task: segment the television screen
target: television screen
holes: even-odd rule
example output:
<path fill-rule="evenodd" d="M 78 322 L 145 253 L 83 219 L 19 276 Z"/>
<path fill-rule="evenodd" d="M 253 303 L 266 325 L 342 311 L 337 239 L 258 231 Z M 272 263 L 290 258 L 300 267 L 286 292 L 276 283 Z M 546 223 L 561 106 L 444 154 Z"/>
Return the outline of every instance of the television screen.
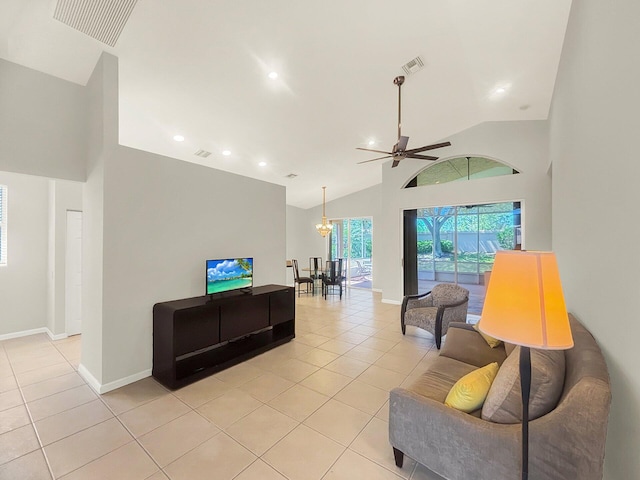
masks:
<path fill-rule="evenodd" d="M 236 259 L 229 259 L 207 260 L 206 265 L 206 294 L 212 294 L 252 287 L 253 279 L 253 258 L 238 258 Z"/>

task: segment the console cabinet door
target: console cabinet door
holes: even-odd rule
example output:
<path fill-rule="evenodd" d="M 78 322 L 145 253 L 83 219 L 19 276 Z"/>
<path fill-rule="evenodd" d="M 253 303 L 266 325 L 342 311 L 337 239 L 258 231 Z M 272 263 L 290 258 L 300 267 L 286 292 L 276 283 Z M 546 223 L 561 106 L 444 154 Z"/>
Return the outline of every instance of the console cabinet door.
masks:
<path fill-rule="evenodd" d="M 224 341 L 233 339 L 267 327 L 269 326 L 269 295 L 259 295 L 257 296 L 245 296 L 242 301 L 226 302 L 220 305 L 220 340 Z"/>
<path fill-rule="evenodd" d="M 187 309 L 175 312 L 174 319 L 174 351 L 176 357 L 204 348 L 214 345 L 220 342 L 219 328 L 219 307 L 214 307 L 207 306 L 195 308 Z"/>
<path fill-rule="evenodd" d="M 270 325 L 276 325 L 288 321 L 293 320 L 295 316 L 295 289 L 288 289 L 288 290 L 272 293 L 270 296 Z"/>

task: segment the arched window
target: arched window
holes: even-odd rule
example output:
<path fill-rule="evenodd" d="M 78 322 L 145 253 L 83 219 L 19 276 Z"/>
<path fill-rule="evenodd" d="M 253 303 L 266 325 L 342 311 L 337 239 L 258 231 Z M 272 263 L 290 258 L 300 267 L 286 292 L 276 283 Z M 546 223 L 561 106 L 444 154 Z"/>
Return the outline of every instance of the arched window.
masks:
<path fill-rule="evenodd" d="M 429 165 L 417 175 L 404 188 L 408 188 L 439 184 L 457 181 L 464 181 L 490 177 L 516 174 L 520 173 L 511 167 L 495 160 L 483 157 L 469 156 L 471 157 L 459 157 L 453 158 Z"/>

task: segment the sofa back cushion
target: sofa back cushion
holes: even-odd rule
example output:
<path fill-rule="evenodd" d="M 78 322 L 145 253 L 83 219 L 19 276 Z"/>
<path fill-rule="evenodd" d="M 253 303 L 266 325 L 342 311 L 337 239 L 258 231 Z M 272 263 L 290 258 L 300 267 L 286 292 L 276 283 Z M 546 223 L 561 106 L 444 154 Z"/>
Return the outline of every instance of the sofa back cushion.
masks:
<path fill-rule="evenodd" d="M 477 367 L 480 367 L 496 361 L 500 366 L 506 357 L 503 347 L 490 348 L 480 334 L 474 330 L 472 325 L 458 322 L 452 322 L 447 333 L 446 339 L 440 352 L 440 356 L 452 358 Z"/>
<path fill-rule="evenodd" d="M 531 384 L 529 410 L 529 419 L 533 420 L 546 414 L 555 408 L 563 391 L 565 376 L 565 352 L 560 350 L 543 350 L 531 349 Z M 519 367 L 520 347 L 516 347 L 503 363 L 492 385 L 482 409 L 482 418 L 492 422 L 505 424 L 518 423 L 522 421 L 522 401 L 520 383 Z"/>

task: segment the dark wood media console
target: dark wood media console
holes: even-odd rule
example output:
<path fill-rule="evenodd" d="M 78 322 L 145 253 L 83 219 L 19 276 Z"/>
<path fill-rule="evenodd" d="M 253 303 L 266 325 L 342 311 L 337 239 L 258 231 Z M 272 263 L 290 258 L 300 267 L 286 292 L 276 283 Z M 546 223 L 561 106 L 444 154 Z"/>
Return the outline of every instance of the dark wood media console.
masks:
<path fill-rule="evenodd" d="M 171 389 L 179 388 L 287 342 L 295 337 L 295 293 L 293 287 L 274 285 L 254 287 L 250 293 L 233 292 L 158 303 L 153 306 L 153 376 L 161 383 Z"/>

